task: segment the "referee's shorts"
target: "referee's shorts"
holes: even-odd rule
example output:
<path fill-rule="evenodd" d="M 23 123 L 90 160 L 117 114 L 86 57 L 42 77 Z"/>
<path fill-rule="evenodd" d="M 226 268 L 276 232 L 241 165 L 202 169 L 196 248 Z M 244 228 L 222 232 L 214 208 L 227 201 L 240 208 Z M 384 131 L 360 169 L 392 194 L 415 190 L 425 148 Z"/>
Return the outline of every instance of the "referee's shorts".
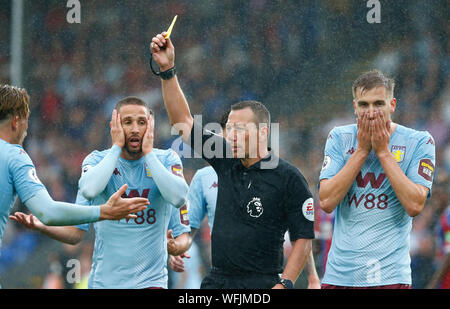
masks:
<path fill-rule="evenodd" d="M 234 273 L 230 274 L 223 271 L 215 267 L 212 267 L 211 271 L 203 280 L 201 284 L 201 289 L 270 289 L 276 285 L 279 281 L 280 277 L 278 274 L 274 274 L 244 273 Z"/>

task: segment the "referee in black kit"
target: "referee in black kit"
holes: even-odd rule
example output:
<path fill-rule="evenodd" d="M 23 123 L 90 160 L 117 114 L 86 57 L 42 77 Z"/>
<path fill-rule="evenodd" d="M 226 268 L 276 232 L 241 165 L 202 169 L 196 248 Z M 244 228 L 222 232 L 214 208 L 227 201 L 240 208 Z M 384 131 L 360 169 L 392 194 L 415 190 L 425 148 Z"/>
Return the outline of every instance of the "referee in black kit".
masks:
<path fill-rule="evenodd" d="M 152 38 L 151 49 L 153 58 L 160 68 L 164 101 L 171 123 L 183 134 L 182 138 L 214 168 L 218 176 L 219 183 L 215 217 L 211 243 L 212 266 L 211 273 L 203 280 L 201 288 L 210 289 L 248 289 L 293 288 L 293 284 L 301 272 L 311 251 L 311 241 L 314 237 L 314 214 L 313 199 L 303 175 L 291 164 L 275 156 L 268 147 L 270 114 L 263 104 L 255 101 L 245 101 L 233 105 L 228 118 L 226 130 L 226 141 L 222 136 L 213 134 L 194 121 L 187 102 L 179 85 L 174 66 L 175 58 L 174 47 L 170 39 L 164 39 L 165 32 Z M 283 252 L 284 234 L 288 230 L 293 247 L 283 271 Z M 216 156 L 205 153 L 206 145 L 215 145 Z"/>

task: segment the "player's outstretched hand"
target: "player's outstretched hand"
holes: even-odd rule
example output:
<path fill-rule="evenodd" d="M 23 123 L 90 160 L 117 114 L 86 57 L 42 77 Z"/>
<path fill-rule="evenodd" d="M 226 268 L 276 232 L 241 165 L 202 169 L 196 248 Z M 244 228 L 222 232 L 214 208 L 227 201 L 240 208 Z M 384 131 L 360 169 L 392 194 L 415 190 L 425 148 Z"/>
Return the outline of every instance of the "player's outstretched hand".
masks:
<path fill-rule="evenodd" d="M 119 220 L 123 218 L 133 219 L 138 217 L 134 213 L 145 210 L 150 203 L 149 203 L 148 199 L 139 197 L 131 198 L 122 198 L 122 196 L 125 192 L 128 187 L 125 183 L 116 193 L 114 193 L 104 205 L 101 205 L 101 209 L 100 220 Z"/>
<path fill-rule="evenodd" d="M 125 144 L 125 136 L 123 128 L 121 122 L 121 118 L 116 109 L 113 110 L 110 126 L 111 130 L 110 131 L 112 140 L 112 144 L 115 145 L 120 146 L 118 147 L 123 148 Z"/>
<path fill-rule="evenodd" d="M 42 230 L 45 226 L 39 219 L 35 217 L 31 214 L 27 214 L 20 212 L 15 212 L 14 215 L 10 215 L 9 218 L 10 219 L 22 224 L 26 227 L 33 230 L 38 230 L 36 231 Z"/>
<path fill-rule="evenodd" d="M 156 36 L 152 38 L 152 42 L 150 44 L 150 50 L 156 63 L 159 65 L 161 72 L 166 71 L 174 67 L 175 59 L 175 49 L 172 43 L 170 38 L 165 38 L 167 32 L 162 32 L 161 34 L 157 34 Z"/>
<path fill-rule="evenodd" d="M 176 256 L 169 255 L 169 265 L 172 270 L 176 272 L 183 272 L 185 271 L 184 262 L 184 258 L 190 258 L 190 255 L 187 253 L 183 253 L 183 254 Z"/>
<path fill-rule="evenodd" d="M 359 115 L 357 119 L 357 132 L 358 148 L 359 148 L 368 154 L 369 154 L 372 149 L 371 133 L 370 128 L 370 113 L 368 112 L 361 112 L 363 113 Z"/>

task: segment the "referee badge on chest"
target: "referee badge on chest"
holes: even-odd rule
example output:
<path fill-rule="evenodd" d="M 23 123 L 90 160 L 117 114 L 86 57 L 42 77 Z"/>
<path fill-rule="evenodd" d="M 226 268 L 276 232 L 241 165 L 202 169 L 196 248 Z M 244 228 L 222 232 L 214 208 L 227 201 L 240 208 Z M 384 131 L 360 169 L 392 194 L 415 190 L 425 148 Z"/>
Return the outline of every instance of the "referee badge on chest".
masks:
<path fill-rule="evenodd" d="M 261 216 L 263 212 L 263 207 L 260 198 L 254 197 L 247 205 L 247 213 L 252 217 L 257 218 Z"/>

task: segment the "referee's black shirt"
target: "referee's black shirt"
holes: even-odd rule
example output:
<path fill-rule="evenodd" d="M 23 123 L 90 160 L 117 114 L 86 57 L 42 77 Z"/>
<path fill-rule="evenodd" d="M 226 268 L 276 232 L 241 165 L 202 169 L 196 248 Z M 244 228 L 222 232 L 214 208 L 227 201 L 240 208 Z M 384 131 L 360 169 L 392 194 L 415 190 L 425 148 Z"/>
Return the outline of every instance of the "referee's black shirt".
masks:
<path fill-rule="evenodd" d="M 213 143 L 223 149 L 223 157 L 228 154 L 227 158 L 207 158 L 202 150 L 202 157 L 211 164 L 218 176 L 218 194 L 211 241 L 212 266 L 228 274 L 258 273 L 263 274 L 277 274 L 283 272 L 283 252 L 284 234 L 288 229 L 291 241 L 302 238 L 310 239 L 314 238 L 314 222 L 313 201 L 306 180 L 297 168 L 286 161 L 278 158 L 278 163 L 275 168 L 269 169 L 264 168 L 264 163 L 274 159 L 272 154 L 248 168 L 244 167 L 240 160 L 231 158 L 231 149 L 222 136 L 212 135 L 210 131 L 204 130 L 199 123 L 194 122 L 190 138 L 192 147 L 201 145 L 194 139 L 202 138 L 201 146 Z M 198 154 L 200 149 L 194 149 Z"/>

